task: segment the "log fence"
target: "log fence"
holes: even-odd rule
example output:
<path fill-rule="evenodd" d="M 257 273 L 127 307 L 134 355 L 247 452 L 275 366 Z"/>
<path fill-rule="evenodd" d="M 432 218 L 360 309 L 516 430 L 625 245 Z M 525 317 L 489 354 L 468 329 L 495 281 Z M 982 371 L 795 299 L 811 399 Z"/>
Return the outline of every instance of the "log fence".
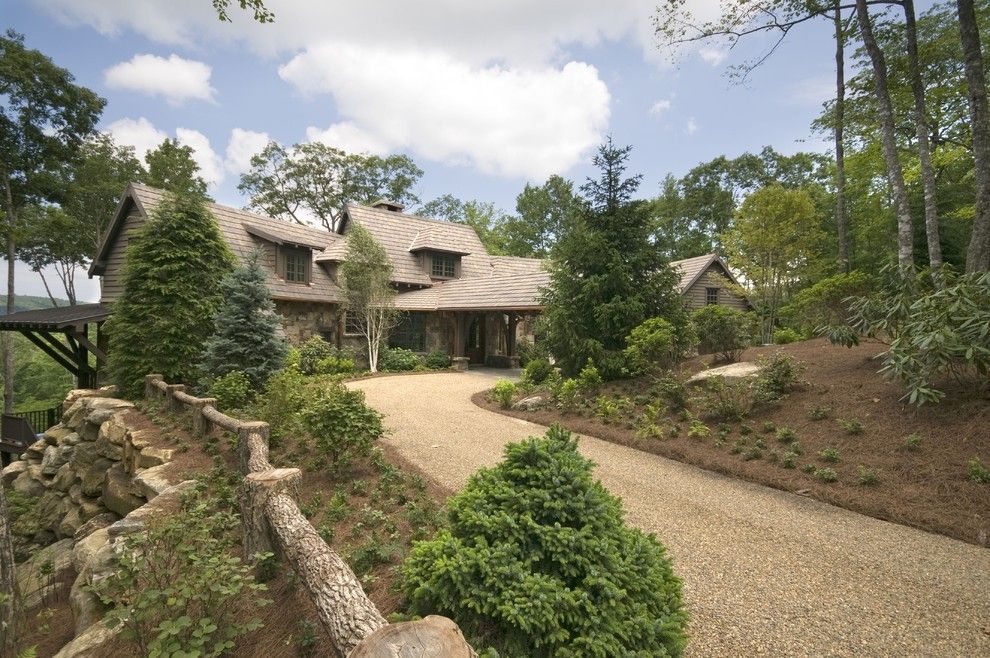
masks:
<path fill-rule="evenodd" d="M 150 374 L 145 377 L 145 399 L 162 402 L 170 413 L 190 416 L 194 435 L 204 439 L 219 429 L 238 436 L 238 460 L 240 473 L 244 478 L 239 499 L 242 517 L 244 555 L 252 557 L 264 553 L 271 553 L 289 563 L 313 600 L 321 623 L 339 656 L 435 656 L 439 658 L 467 658 L 476 655 L 455 624 L 446 618 L 433 616 L 411 623 L 390 625 L 367 595 L 350 567 L 320 536 L 298 508 L 297 493 L 302 474 L 299 468 L 274 468 L 268 461 L 270 427 L 264 422 L 239 420 L 218 411 L 215 398 L 198 398 L 186 392 L 184 384 L 167 384 L 162 375 Z"/>

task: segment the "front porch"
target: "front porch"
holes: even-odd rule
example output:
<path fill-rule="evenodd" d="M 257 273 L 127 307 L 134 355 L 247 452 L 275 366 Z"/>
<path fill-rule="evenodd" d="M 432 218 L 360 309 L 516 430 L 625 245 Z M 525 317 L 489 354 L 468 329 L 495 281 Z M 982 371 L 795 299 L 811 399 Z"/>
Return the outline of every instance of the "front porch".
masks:
<path fill-rule="evenodd" d="M 504 368 L 519 368 L 519 360 L 517 349 L 518 341 L 524 337 L 532 340 L 533 324 L 539 312 L 531 310 L 467 310 L 463 311 L 442 311 L 422 313 L 408 313 L 402 326 L 395 332 L 393 345 L 426 352 L 444 351 L 454 358 L 467 358 L 470 365 Z"/>

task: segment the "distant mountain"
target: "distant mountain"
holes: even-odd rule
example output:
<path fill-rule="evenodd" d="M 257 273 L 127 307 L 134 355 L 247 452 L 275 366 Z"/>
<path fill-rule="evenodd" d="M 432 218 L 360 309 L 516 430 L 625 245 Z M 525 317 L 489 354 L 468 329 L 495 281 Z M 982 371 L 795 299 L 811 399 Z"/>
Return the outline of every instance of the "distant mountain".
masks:
<path fill-rule="evenodd" d="M 45 309 L 52 308 L 52 301 L 47 297 L 23 295 L 16 295 L 15 300 L 15 307 L 17 311 Z M 6 311 L 7 295 L 0 295 L 0 315 L 5 315 Z M 67 300 L 56 298 L 57 306 L 69 306 L 68 300 Z"/>

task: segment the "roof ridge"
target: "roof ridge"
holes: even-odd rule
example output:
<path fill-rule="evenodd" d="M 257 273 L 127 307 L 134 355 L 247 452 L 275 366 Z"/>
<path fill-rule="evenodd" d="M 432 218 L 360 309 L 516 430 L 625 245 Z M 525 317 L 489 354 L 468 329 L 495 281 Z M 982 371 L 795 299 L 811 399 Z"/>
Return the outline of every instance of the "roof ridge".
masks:
<path fill-rule="evenodd" d="M 400 216 L 406 219 L 411 219 L 434 224 L 444 225 L 470 229 L 474 231 L 473 227 L 467 224 L 440 219 L 427 217 L 419 215 L 413 213 L 388 211 L 358 203 L 348 202 L 344 205 L 347 209 L 353 207 L 370 211 L 374 213 Z"/>

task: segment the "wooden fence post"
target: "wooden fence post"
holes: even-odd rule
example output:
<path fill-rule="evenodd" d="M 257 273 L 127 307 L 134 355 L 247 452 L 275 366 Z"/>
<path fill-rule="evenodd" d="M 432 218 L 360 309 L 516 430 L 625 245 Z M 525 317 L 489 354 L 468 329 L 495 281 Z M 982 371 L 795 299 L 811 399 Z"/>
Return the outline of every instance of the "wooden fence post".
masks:
<path fill-rule="evenodd" d="M 241 474 L 246 475 L 254 472 L 267 471 L 273 468 L 268 461 L 270 429 L 268 423 L 260 421 L 243 422 L 237 430 L 238 442 L 239 464 Z"/>
<path fill-rule="evenodd" d="M 255 554 L 270 552 L 275 554 L 277 545 L 266 517 L 266 504 L 270 496 L 277 494 L 284 494 L 294 501 L 301 478 L 301 471 L 297 468 L 284 468 L 251 473 L 245 477 L 240 499 L 242 522 L 244 533 L 243 546 L 245 558 L 254 563 Z"/>
<path fill-rule="evenodd" d="M 155 384 L 155 382 L 163 380 L 163 375 L 159 374 L 149 374 L 145 376 L 145 389 L 144 394 L 146 399 L 151 400 L 158 397 L 158 389 Z"/>
<path fill-rule="evenodd" d="M 213 430 L 212 424 L 203 412 L 204 407 L 209 406 L 216 407 L 216 398 L 197 398 L 191 405 L 191 411 L 194 436 L 195 435 L 202 438 L 208 436 Z"/>
<path fill-rule="evenodd" d="M 179 384 L 171 384 L 166 386 L 165 396 L 166 400 L 166 409 L 171 413 L 176 413 L 180 411 L 182 406 L 175 398 L 174 393 L 177 391 L 185 391 L 185 385 Z"/>

